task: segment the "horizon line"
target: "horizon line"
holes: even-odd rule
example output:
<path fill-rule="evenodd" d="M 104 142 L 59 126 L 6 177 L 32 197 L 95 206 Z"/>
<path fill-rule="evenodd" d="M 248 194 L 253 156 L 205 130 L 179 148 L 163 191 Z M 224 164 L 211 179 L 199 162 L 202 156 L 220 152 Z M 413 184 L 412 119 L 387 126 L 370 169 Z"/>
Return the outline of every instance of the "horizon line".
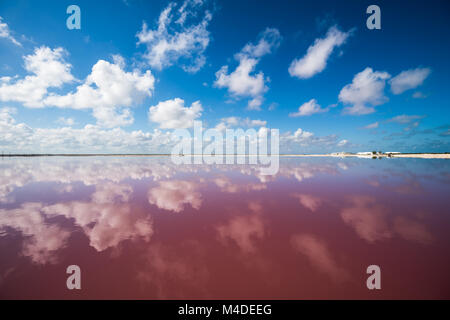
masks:
<path fill-rule="evenodd" d="M 36 156 L 34 157 L 43 156 L 173 156 L 169 153 L 2 153 L 0 156 L 3 157 L 29 157 Z M 274 155 L 283 156 L 327 156 L 325 155 L 342 156 L 347 155 L 364 156 L 364 154 L 360 154 L 351 152 L 334 152 L 330 153 L 294 153 L 272 154 L 267 154 L 264 156 L 276 156 Z M 174 156 L 230 156 L 228 155 L 237 156 L 259 156 L 259 154 L 196 154 L 190 153 L 188 154 L 180 154 Z M 392 155 L 413 154 L 437 154 L 435 155 L 444 154 L 450 154 L 450 152 L 399 152 L 394 153 L 386 152 L 388 153 L 373 154 L 373 156 L 387 155 L 392 154 Z M 366 155 L 372 155 L 371 153 Z"/>

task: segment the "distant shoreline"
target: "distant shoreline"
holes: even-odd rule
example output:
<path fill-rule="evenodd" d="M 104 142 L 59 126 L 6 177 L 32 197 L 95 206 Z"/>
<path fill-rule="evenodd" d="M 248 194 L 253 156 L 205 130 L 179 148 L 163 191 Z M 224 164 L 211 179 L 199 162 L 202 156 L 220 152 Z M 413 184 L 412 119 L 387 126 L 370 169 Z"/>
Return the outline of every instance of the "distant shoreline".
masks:
<path fill-rule="evenodd" d="M 335 154 L 280 154 L 279 157 L 335 157 L 342 158 L 347 157 L 370 158 L 410 158 L 433 159 L 450 159 L 450 153 L 412 153 L 376 154 L 372 155 L 368 154 L 339 153 Z M 171 156 L 171 154 L 2 154 L 0 157 L 146 157 Z M 195 156 L 202 156 L 200 155 L 192 154 Z M 237 155 L 240 156 L 249 156 L 247 155 Z M 206 157 L 211 155 L 202 155 Z M 256 156 L 255 154 L 250 156 Z M 237 156 L 236 154 L 232 156 Z"/>
<path fill-rule="evenodd" d="M 450 159 L 450 153 L 397 153 L 395 154 L 382 154 L 370 155 L 348 154 L 322 154 L 300 155 L 294 155 L 296 154 L 288 155 L 284 155 L 282 156 L 301 157 L 335 157 L 342 158 L 346 157 L 369 158 L 410 158 L 433 159 Z"/>

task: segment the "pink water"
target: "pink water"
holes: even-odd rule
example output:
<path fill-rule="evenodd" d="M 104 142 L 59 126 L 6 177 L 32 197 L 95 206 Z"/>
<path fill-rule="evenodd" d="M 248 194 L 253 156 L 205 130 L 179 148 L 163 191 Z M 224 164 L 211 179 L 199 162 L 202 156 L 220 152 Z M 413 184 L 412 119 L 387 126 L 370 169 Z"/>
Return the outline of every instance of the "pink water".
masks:
<path fill-rule="evenodd" d="M 371 299 L 450 298 L 450 160 L 394 159 L 282 158 L 277 176 L 262 176 L 255 166 L 215 166 L 205 165 L 175 166 L 168 157 L 42 157 L 38 158 L 1 158 L 0 166 L 0 299 L 76 299 L 81 298 L 146 299 Z M 366 268 L 373 264 L 381 267 L 381 290 L 368 290 Z M 81 290 L 68 290 L 66 268 L 74 264 L 81 268 Z"/>

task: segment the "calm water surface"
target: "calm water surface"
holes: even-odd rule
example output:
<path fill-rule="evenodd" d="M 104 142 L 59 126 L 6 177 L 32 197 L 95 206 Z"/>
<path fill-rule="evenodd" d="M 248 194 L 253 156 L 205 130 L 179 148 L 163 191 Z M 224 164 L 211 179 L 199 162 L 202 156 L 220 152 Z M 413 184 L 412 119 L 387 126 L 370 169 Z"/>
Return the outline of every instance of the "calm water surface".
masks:
<path fill-rule="evenodd" d="M 38 158 L 1 158 L 0 163 L 0 298 L 75 299 L 79 298 L 208 299 L 329 299 L 367 299 L 450 298 L 450 160 L 391 159 L 281 158 L 277 176 L 262 176 L 256 167 L 248 166 L 173 165 L 169 157 L 42 157 Z M 73 264 L 80 266 L 82 289 L 69 291 L 66 287 L 66 267 Z M 373 264 L 381 266 L 381 290 L 368 291 L 366 268 Z"/>

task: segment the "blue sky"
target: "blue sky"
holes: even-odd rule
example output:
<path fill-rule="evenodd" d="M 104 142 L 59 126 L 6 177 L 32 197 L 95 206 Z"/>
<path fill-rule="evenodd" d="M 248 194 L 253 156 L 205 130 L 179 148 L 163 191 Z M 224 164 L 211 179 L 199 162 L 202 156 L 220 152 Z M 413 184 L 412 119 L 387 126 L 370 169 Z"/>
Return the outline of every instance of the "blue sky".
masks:
<path fill-rule="evenodd" d="M 278 128 L 282 136 L 282 151 L 305 152 L 361 151 L 372 150 L 419 152 L 449 152 L 449 108 L 450 4 L 446 1 L 376 1 L 381 10 L 381 30 L 368 30 L 366 9 L 373 1 L 222 1 L 192 0 L 175 2 L 134 0 L 102 1 L 18 1 L 2 0 L 0 7 L 0 148 L 7 152 L 154 152 L 168 149 L 171 131 L 179 127 L 189 127 L 193 120 L 200 120 L 209 127 Z M 73 3 L 81 8 L 81 30 L 68 30 L 66 8 Z"/>

